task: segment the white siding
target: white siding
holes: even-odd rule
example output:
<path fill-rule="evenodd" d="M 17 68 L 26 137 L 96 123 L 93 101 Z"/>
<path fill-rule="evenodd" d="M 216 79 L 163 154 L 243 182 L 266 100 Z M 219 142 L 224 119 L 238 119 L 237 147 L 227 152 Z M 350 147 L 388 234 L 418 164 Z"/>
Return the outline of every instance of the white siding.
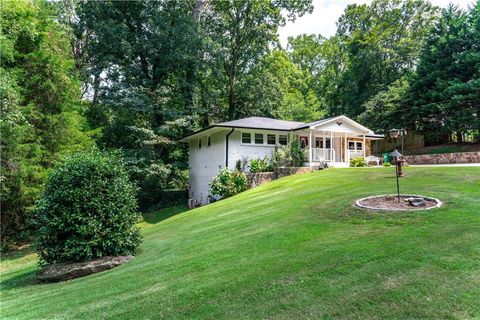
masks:
<path fill-rule="evenodd" d="M 189 143 L 189 197 L 196 200 L 202 204 L 208 204 L 209 185 L 210 181 L 225 167 L 226 143 L 226 135 L 232 130 L 228 129 L 211 135 L 211 147 L 207 146 L 208 135 L 201 138 L 202 142 L 202 146 L 199 150 L 198 145 L 199 139 L 192 139 Z M 259 158 L 264 158 L 265 156 L 272 157 L 275 146 L 266 144 L 266 134 L 275 134 L 278 143 L 278 134 L 287 135 L 289 133 L 278 131 L 256 130 L 246 130 L 236 129 L 229 136 L 228 169 L 235 169 L 237 160 L 241 160 L 244 156 L 249 160 Z M 252 145 L 247 145 L 241 143 L 241 132 L 252 132 Z M 258 145 L 254 144 L 254 133 L 264 133 L 265 145 Z"/>
<path fill-rule="evenodd" d="M 317 130 L 328 131 L 332 131 L 338 133 L 338 132 L 354 134 L 361 134 L 366 132 L 363 132 L 358 128 L 354 126 L 346 121 L 342 119 L 337 120 L 339 121 L 332 121 L 328 123 L 319 125 L 314 128 Z M 337 122 L 341 123 L 341 125 L 338 125 Z"/>
<path fill-rule="evenodd" d="M 194 139 L 189 142 L 189 197 L 198 201 L 199 203 L 204 204 L 208 203 L 209 183 L 225 166 L 225 137 L 228 131 L 221 131 L 211 135 L 211 145 L 207 147 L 207 136 L 201 137 L 202 145 L 200 149 L 198 147 L 198 139 Z"/>
<path fill-rule="evenodd" d="M 279 131 L 255 130 L 247 130 L 235 129 L 235 131 L 230 135 L 229 140 L 229 161 L 228 165 L 229 169 L 234 169 L 236 165 L 237 160 L 241 160 L 244 156 L 249 160 L 260 158 L 264 158 L 266 155 L 270 158 L 273 156 L 275 145 L 266 145 L 266 134 L 275 134 L 278 142 L 278 136 L 279 134 L 288 136 L 288 133 Z M 252 144 L 241 144 L 241 132 L 251 132 Z M 259 145 L 254 144 L 254 133 L 260 133 L 264 134 L 264 145 Z"/>

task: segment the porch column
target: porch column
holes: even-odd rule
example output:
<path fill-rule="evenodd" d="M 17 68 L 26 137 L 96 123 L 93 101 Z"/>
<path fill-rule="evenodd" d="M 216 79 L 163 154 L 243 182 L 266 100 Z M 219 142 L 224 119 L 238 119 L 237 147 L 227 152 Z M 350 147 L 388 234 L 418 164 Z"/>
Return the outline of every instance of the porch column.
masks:
<path fill-rule="evenodd" d="M 335 151 L 331 151 L 333 149 L 334 149 L 333 133 L 334 132 L 330 131 L 330 148 L 331 150 L 328 152 L 331 152 L 333 156 L 332 158 L 332 162 L 335 162 Z M 324 141 L 324 146 L 326 149 L 326 145 Z"/>
<path fill-rule="evenodd" d="M 348 160 L 348 145 L 347 138 L 347 134 L 345 131 L 344 141 L 345 145 L 344 150 L 344 155 L 345 155 L 343 160 L 345 161 L 343 162 L 348 162 L 349 158 Z"/>
<path fill-rule="evenodd" d="M 312 156 L 312 129 L 309 129 L 309 144 L 308 142 L 309 146 L 309 160 L 310 164 L 309 164 L 311 167 L 312 158 L 313 154 Z"/>
<path fill-rule="evenodd" d="M 363 157 L 366 157 L 366 139 L 364 134 L 362 135 L 363 139 L 363 142 L 362 147 Z"/>

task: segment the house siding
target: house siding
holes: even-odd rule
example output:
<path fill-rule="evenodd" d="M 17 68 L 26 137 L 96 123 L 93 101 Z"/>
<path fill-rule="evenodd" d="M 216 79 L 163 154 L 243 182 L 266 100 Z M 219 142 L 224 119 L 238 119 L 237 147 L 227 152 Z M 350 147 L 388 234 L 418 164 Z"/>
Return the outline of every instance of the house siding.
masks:
<path fill-rule="evenodd" d="M 211 141 L 211 145 L 207 147 L 208 136 L 201 136 L 202 146 L 199 150 L 198 145 L 199 139 L 192 139 L 189 143 L 189 198 L 194 199 L 199 203 L 204 204 L 208 203 L 209 183 L 225 166 L 225 138 L 228 131 L 222 131 L 210 135 Z"/>
<path fill-rule="evenodd" d="M 274 145 L 247 145 L 241 143 L 241 132 L 252 132 L 252 140 L 254 133 L 272 134 L 276 134 L 278 137 L 278 134 L 288 135 L 289 134 L 284 132 L 278 131 L 256 130 L 245 130 L 237 129 L 229 136 L 229 161 L 228 165 L 229 169 L 234 169 L 237 161 L 245 157 L 249 160 L 267 157 L 271 158 L 273 155 L 275 147 Z"/>

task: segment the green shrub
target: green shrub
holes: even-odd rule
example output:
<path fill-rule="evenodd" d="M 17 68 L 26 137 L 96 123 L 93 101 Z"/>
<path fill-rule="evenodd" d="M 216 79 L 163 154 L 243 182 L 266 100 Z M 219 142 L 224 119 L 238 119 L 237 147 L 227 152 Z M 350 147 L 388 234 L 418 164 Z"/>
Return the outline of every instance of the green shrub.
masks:
<path fill-rule="evenodd" d="M 113 255 L 126 255 L 134 253 L 141 240 L 139 229 L 135 225 L 140 217 L 137 211 L 136 198 L 136 187 L 129 181 L 127 172 L 118 155 L 92 149 L 92 150 L 74 155 L 69 158 L 49 175 L 43 196 L 37 205 L 36 214 L 39 230 L 37 249 L 41 264 L 47 264 L 68 261 L 85 261 L 104 256 Z"/>
<path fill-rule="evenodd" d="M 300 143 L 296 137 L 291 134 L 289 138 L 289 143 L 285 146 L 276 146 L 275 148 L 273 160 L 273 167 L 292 167 L 301 166 L 305 160 L 306 150 L 301 148 Z"/>
<path fill-rule="evenodd" d="M 350 166 L 353 167 L 367 167 L 368 165 L 368 164 L 364 157 L 357 157 L 359 158 L 350 159 Z"/>
<path fill-rule="evenodd" d="M 231 171 L 227 169 L 223 169 L 210 183 L 210 200 L 215 201 L 223 198 L 227 198 L 234 195 L 246 190 L 247 188 L 247 180 L 246 175 L 242 172 L 237 170 Z"/>
<path fill-rule="evenodd" d="M 263 157 L 265 158 L 252 159 L 249 164 L 251 173 L 269 172 L 273 172 L 273 168 L 272 161 L 267 157 Z"/>
<path fill-rule="evenodd" d="M 384 162 L 383 165 L 385 167 L 389 167 L 393 165 L 389 162 Z"/>

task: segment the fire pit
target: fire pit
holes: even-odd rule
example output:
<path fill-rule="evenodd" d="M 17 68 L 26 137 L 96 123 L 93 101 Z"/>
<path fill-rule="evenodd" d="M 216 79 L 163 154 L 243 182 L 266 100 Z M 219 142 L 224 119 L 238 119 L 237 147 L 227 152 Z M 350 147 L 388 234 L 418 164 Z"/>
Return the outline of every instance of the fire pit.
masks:
<path fill-rule="evenodd" d="M 443 204 L 440 200 L 433 198 L 417 195 L 400 195 L 400 197 L 397 195 L 380 195 L 378 196 L 373 196 L 360 199 L 355 202 L 355 206 L 359 208 L 371 210 L 398 211 L 427 210 L 440 207 Z"/>

